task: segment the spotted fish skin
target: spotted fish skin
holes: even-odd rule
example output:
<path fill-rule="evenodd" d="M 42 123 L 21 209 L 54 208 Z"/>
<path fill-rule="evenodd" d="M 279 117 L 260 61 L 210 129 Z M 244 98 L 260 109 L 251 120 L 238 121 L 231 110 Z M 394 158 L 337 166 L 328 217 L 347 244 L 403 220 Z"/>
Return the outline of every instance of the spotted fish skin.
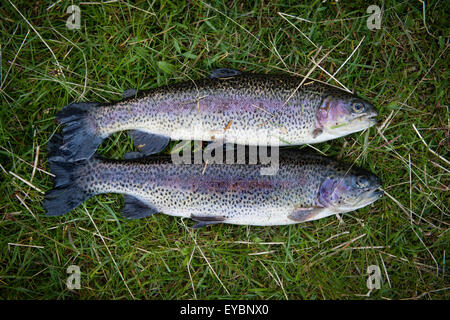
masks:
<path fill-rule="evenodd" d="M 349 93 L 318 81 L 305 80 L 301 77 L 286 75 L 243 73 L 237 72 L 234 76 L 223 78 L 209 78 L 178 83 L 142 92 L 135 97 L 129 97 L 119 102 L 102 104 L 88 103 L 73 103 L 67 106 L 58 113 L 57 120 L 66 126 L 63 130 L 65 158 L 70 161 L 82 160 L 91 156 L 103 139 L 115 132 L 126 130 L 137 130 L 162 136 L 175 140 L 200 140 L 209 141 L 216 140 L 247 145 L 295 145 L 320 142 L 346 135 L 366 128 L 376 123 L 366 119 L 359 121 L 357 127 L 349 126 L 345 128 L 345 122 L 358 117 L 362 120 L 361 114 L 371 118 L 378 113 L 369 103 Z M 357 101 L 365 107 L 355 114 L 350 108 Z M 331 125 L 340 128 L 344 120 L 344 127 L 335 132 L 328 130 Z"/>
<path fill-rule="evenodd" d="M 292 224 L 321 218 L 340 212 L 335 199 L 329 195 L 333 190 L 321 190 L 332 184 L 324 184 L 324 181 L 339 181 L 348 176 L 364 175 L 368 177 L 373 176 L 361 169 L 352 168 L 325 157 L 297 152 L 280 154 L 278 174 L 262 176 L 260 172 L 263 164 L 207 164 L 172 164 L 170 156 L 154 156 L 142 159 L 126 160 L 108 160 L 95 156 L 88 160 L 69 163 L 58 159 L 50 160 L 51 171 L 56 175 L 54 189 L 46 193 L 44 207 L 48 215 L 61 215 L 71 210 L 92 196 L 107 193 L 117 193 L 126 195 L 124 215 L 134 214 L 133 218 L 140 218 L 158 212 L 173 216 L 191 218 L 204 224 L 221 223 L 264 226 Z M 380 186 L 375 176 L 374 182 L 367 191 Z M 134 203 L 137 207 L 126 208 Z M 138 214 L 142 207 L 147 209 Z"/>
<path fill-rule="evenodd" d="M 130 129 L 146 129 L 154 133 L 169 136 L 175 140 L 195 140 L 236 139 L 235 142 L 240 144 L 259 145 L 269 144 L 268 142 L 255 140 L 259 132 L 264 136 L 267 132 L 280 134 L 283 129 L 283 141 L 277 140 L 282 144 L 299 144 L 307 140 L 316 124 L 316 108 L 321 102 L 326 90 L 331 91 L 335 94 L 345 94 L 340 90 L 317 83 L 306 85 L 295 91 L 302 79 L 288 76 L 273 76 L 246 73 L 230 79 L 206 79 L 185 82 L 148 91 L 138 98 L 128 100 L 111 105 L 106 105 L 92 111 L 91 115 L 93 124 L 99 134 L 105 137 L 115 132 Z M 225 130 L 230 119 L 233 123 Z"/>

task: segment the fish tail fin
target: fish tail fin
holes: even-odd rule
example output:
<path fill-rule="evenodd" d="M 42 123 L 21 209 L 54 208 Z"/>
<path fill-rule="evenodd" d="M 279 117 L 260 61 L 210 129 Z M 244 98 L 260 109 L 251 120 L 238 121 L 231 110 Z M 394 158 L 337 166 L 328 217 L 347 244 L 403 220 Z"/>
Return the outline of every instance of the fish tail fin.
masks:
<path fill-rule="evenodd" d="M 89 122 L 89 111 L 94 108 L 100 105 L 99 103 L 83 103 L 72 103 L 63 108 L 56 116 L 58 122 L 64 125 L 63 132 L 63 143 L 60 147 L 62 154 L 66 161 L 74 161 L 87 159 L 91 157 L 103 140 L 103 137 L 99 136 L 94 126 L 90 120 Z"/>
<path fill-rule="evenodd" d="M 44 199 L 43 206 L 48 216 L 57 216 L 65 214 L 78 206 L 89 198 L 94 195 L 81 188 L 77 182 L 78 172 L 79 168 L 86 165 L 90 160 L 71 162 L 64 161 L 61 153 L 60 146 L 63 138 L 59 135 L 54 135 L 48 145 L 48 157 L 50 170 L 55 176 L 53 182 L 53 189 L 46 192 Z"/>

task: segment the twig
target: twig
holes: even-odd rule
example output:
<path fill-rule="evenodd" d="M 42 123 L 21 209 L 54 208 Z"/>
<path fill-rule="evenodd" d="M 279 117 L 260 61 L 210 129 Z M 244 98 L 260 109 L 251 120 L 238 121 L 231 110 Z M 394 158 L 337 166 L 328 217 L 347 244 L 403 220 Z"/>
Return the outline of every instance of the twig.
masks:
<path fill-rule="evenodd" d="M 28 245 L 16 243 L 8 243 L 8 246 L 14 246 L 29 247 L 42 249 L 45 247 L 41 246 L 33 245 Z"/>
<path fill-rule="evenodd" d="M 30 30 L 28 30 L 28 31 L 18 50 L 8 69 L 3 79 L 3 80 L 0 85 L 0 90 L 2 89 L 5 82 L 8 76 L 10 71 L 16 60 L 16 59 L 18 56 L 30 32 Z"/>
<path fill-rule="evenodd" d="M 25 183 L 29 186 L 41 193 L 44 194 L 44 192 L 42 190 L 35 186 L 31 183 L 18 175 L 11 171 L 9 171 L 9 173 L 20 180 Z"/>
<path fill-rule="evenodd" d="M 445 162 L 450 165 L 450 161 L 449 161 L 435 152 L 435 151 L 431 149 L 420 134 L 418 130 L 417 129 L 413 123 L 412 126 L 415 131 L 423 143 L 428 149 L 429 151 L 438 157 Z"/>
<path fill-rule="evenodd" d="M 190 271 L 191 263 L 193 256 L 193 254 L 195 250 L 195 248 L 193 248 L 192 252 L 187 264 L 187 268 L 190 279 L 191 284 L 195 300 L 197 298 L 194 285 L 192 276 Z"/>
<path fill-rule="evenodd" d="M 379 255 L 381 259 L 384 271 L 385 271 L 385 274 L 388 282 L 389 288 L 392 288 L 390 281 L 390 279 L 388 275 L 387 270 L 385 265 L 384 260 L 382 257 L 381 253 L 379 253 Z"/>
<path fill-rule="evenodd" d="M 37 219 L 36 217 L 31 210 L 26 204 L 21 197 L 17 194 L 15 194 L 16 197 L 27 210 L 33 217 L 33 219 L 34 217 L 36 221 Z"/>
<path fill-rule="evenodd" d="M 32 173 L 31 177 L 30 182 L 32 182 L 37 168 L 37 166 L 39 155 L 40 147 L 41 146 L 37 145 L 36 150 L 35 160 L 34 161 Z"/>
<path fill-rule="evenodd" d="M 333 73 L 333 78 L 342 68 L 349 60 L 357 50 L 360 46 L 365 38 L 365 35 L 361 40 L 357 46 L 350 55 L 338 69 Z M 329 81 L 328 79 L 327 83 Z"/>
<path fill-rule="evenodd" d="M 315 48 L 318 48 L 318 46 L 305 34 L 298 28 L 292 23 L 287 19 L 283 16 L 286 14 L 279 12 L 278 11 L 278 15 L 279 15 L 290 24 L 306 38 L 310 43 L 314 45 Z M 301 18 L 296 18 L 299 19 Z M 289 16 L 288 14 L 287 16 Z"/>
<path fill-rule="evenodd" d="M 194 235 L 193 236 L 191 229 L 190 231 L 182 219 L 182 222 L 188 232 L 193 240 L 197 249 L 198 249 L 202 256 L 204 258 L 214 275 L 218 280 L 228 295 L 230 295 L 230 293 L 216 273 L 211 265 L 209 261 L 204 254 L 197 242 Z"/>

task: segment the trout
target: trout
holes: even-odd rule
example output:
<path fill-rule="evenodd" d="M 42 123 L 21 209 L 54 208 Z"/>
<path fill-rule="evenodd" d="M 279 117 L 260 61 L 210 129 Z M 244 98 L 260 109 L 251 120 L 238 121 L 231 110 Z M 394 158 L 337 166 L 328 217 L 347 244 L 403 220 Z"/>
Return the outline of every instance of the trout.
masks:
<path fill-rule="evenodd" d="M 125 94 L 122 101 L 111 103 L 72 103 L 63 108 L 56 116 L 57 121 L 64 125 L 62 152 L 67 161 L 83 160 L 91 157 L 104 139 L 118 131 L 129 130 L 134 144 L 146 155 L 161 152 L 171 140 L 198 140 L 259 146 L 281 146 L 317 143 L 341 137 L 368 128 L 376 123 L 377 110 L 368 102 L 352 94 L 321 82 L 288 75 L 255 74 L 229 69 L 215 69 L 208 78 L 177 83 L 141 92 L 132 91 Z"/>
<path fill-rule="evenodd" d="M 137 219 L 160 213 L 178 217 L 189 218 L 197 222 L 195 228 L 220 223 L 243 225 L 268 226 L 292 224 L 319 219 L 338 213 L 346 213 L 371 204 L 383 195 L 379 178 L 363 169 L 343 164 L 332 159 L 303 150 L 283 150 L 279 155 L 279 167 L 276 175 L 260 175 L 263 164 L 178 164 L 171 163 L 171 156 L 161 155 L 125 160 L 108 160 L 95 155 L 89 159 L 72 162 L 63 161 L 58 143 L 50 143 L 49 148 L 49 158 L 50 170 L 55 176 L 53 189 L 46 193 L 43 206 L 49 216 L 63 215 L 80 205 L 89 198 L 99 194 L 114 193 L 124 194 L 124 205 L 122 213 L 126 218 Z"/>

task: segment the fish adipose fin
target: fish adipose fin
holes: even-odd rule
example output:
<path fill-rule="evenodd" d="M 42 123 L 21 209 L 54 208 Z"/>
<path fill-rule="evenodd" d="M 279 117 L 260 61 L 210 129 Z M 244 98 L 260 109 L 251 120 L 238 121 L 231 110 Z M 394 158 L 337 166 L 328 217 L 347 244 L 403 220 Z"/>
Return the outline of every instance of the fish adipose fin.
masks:
<path fill-rule="evenodd" d="M 124 195 L 124 207 L 122 211 L 123 216 L 129 219 L 138 219 L 152 215 L 159 212 L 156 208 L 132 196 L 128 195 Z"/>
<path fill-rule="evenodd" d="M 122 94 L 122 98 L 125 99 L 133 97 L 135 97 L 137 93 L 137 90 L 135 89 L 129 89 L 125 90 Z"/>
<path fill-rule="evenodd" d="M 49 163 L 50 171 L 55 175 L 53 189 L 45 193 L 43 205 L 47 216 L 57 216 L 62 215 L 70 211 L 94 195 L 81 189 L 76 182 L 76 170 L 80 164 L 80 162 L 71 162 L 61 161 L 63 157 L 59 148 L 62 137 L 59 135 L 54 135 L 48 145 Z"/>
<path fill-rule="evenodd" d="M 192 228 L 195 229 L 201 228 L 208 225 L 223 223 L 225 220 L 225 218 L 220 216 L 199 216 L 191 215 L 191 219 L 197 222 Z"/>
<path fill-rule="evenodd" d="M 215 78 L 219 79 L 224 78 L 228 78 L 236 76 L 242 74 L 242 72 L 238 70 L 225 68 L 220 68 L 212 71 L 209 77 L 212 79 Z"/>
<path fill-rule="evenodd" d="M 298 208 L 288 216 L 288 218 L 294 221 L 299 222 L 303 222 L 308 221 L 312 219 L 320 213 L 323 209 L 324 208 L 317 207 L 313 207 L 311 208 Z"/>
<path fill-rule="evenodd" d="M 88 122 L 88 114 L 89 110 L 101 104 L 97 103 L 71 103 L 62 109 L 56 116 L 58 122 L 64 125 L 62 132 L 63 136 L 63 143 L 60 148 L 61 150 L 61 155 L 68 161 L 75 161 L 87 159 L 91 157 L 102 142 L 103 138 L 97 135 L 95 128 Z"/>
<path fill-rule="evenodd" d="M 129 133 L 133 141 L 134 146 L 145 156 L 157 153 L 162 151 L 168 144 L 171 138 L 166 136 L 155 134 L 153 134 L 138 130 L 130 130 Z"/>

